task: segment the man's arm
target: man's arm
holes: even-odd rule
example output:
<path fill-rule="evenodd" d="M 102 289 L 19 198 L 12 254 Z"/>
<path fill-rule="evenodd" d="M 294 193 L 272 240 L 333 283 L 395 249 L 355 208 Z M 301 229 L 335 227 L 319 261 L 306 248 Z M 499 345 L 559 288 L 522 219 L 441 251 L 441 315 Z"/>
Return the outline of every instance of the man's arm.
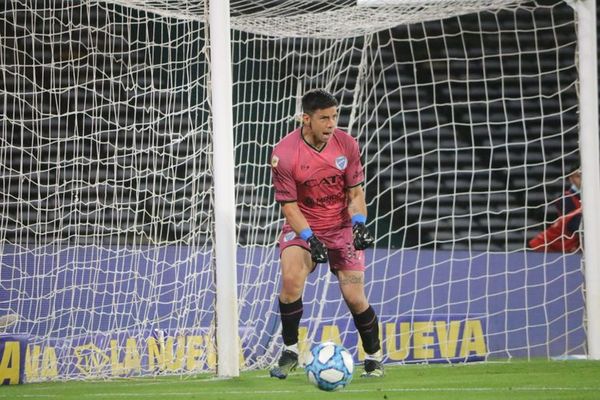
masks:
<path fill-rule="evenodd" d="M 358 214 L 362 215 L 367 216 L 367 210 L 364 191 L 361 185 L 357 185 L 348 189 L 348 210 L 350 217 Z"/>
<path fill-rule="evenodd" d="M 309 225 L 306 219 L 300 210 L 296 201 L 292 202 L 286 202 L 281 204 L 282 213 L 288 223 L 295 232 L 299 234 L 300 232 L 309 227 Z"/>
<path fill-rule="evenodd" d="M 324 263 L 328 261 L 328 254 L 327 249 L 323 244 L 313 233 L 306 219 L 300 210 L 296 202 L 286 202 L 281 204 L 282 212 L 287 222 L 296 233 L 310 245 L 312 260 L 316 263 Z"/>

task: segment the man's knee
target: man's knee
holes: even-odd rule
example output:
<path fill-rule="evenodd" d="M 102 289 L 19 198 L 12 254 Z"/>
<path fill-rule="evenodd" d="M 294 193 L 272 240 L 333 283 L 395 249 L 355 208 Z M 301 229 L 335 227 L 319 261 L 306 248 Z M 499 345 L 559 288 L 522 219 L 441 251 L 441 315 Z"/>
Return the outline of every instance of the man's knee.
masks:
<path fill-rule="evenodd" d="M 282 279 L 281 287 L 280 300 L 285 303 L 293 302 L 301 297 L 304 287 L 306 279 L 312 267 L 309 254 L 305 249 L 295 246 L 285 249 L 282 255 L 281 262 L 281 281 Z"/>
<path fill-rule="evenodd" d="M 301 297 L 303 290 L 304 280 L 296 276 L 283 276 L 282 279 L 282 283 L 280 296 L 280 300 L 284 303 L 290 303 L 296 300 Z"/>

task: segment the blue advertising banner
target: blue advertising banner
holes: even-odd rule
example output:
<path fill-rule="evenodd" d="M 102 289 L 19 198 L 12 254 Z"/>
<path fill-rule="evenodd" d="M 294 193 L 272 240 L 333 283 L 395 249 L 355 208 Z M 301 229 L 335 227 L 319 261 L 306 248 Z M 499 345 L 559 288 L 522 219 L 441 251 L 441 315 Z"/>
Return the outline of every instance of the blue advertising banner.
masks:
<path fill-rule="evenodd" d="M 26 339 L 19 342 L 19 380 L 32 381 L 75 376 L 127 376 L 158 372 L 196 371 L 215 369 L 216 353 L 213 341 L 214 287 L 209 250 L 170 246 L 140 249 L 87 247 L 27 249 L 5 246 L 0 271 L 0 310 L 10 310 L 20 315 L 20 320 L 0 336 L 0 374 L 8 384 L 15 381 L 16 347 L 7 335 L 27 332 Z M 520 252 L 511 254 L 413 250 L 409 251 L 376 249 L 367 252 L 366 286 L 369 299 L 379 316 L 385 362 L 450 362 L 483 360 L 489 358 L 556 356 L 585 351 L 583 284 L 580 255 Z M 241 363 L 252 365 L 274 355 L 280 348 L 279 321 L 276 301 L 278 290 L 278 254 L 272 248 L 239 248 L 238 263 Z M 304 295 L 304 317 L 300 330 L 301 347 L 325 340 L 335 340 L 348 348 L 359 362 L 364 356 L 359 339 L 334 277 L 330 275 L 326 266 L 320 266 L 309 278 Z"/>

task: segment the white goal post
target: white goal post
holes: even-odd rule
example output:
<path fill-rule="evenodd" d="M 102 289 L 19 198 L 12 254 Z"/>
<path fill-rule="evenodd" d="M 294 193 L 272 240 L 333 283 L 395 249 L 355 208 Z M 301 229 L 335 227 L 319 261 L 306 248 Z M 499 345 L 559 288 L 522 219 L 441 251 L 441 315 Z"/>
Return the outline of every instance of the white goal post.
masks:
<path fill-rule="evenodd" d="M 220 377 L 232 377 L 239 376 L 239 366 L 238 331 L 236 239 L 235 221 L 236 213 L 234 186 L 234 171 L 235 167 L 233 142 L 232 85 L 232 78 L 230 32 L 230 11 L 228 1 L 211 0 L 209 9 L 211 36 L 211 86 L 213 118 L 214 156 L 214 169 L 215 199 L 215 227 L 216 299 L 216 311 L 215 316 L 218 322 L 216 326 L 218 366 L 217 372 Z"/>
<path fill-rule="evenodd" d="M 594 1 L 577 1 L 572 3 L 576 10 L 578 18 L 578 34 L 580 42 L 579 51 L 579 64 L 581 80 L 580 106 L 580 142 L 583 185 L 586 189 L 582 193 L 584 204 L 594 204 L 600 195 L 600 174 L 598 101 L 597 52 L 597 36 L 596 5 Z M 596 267 L 600 261 L 600 253 L 595 239 L 600 235 L 600 212 L 593 206 L 591 210 L 585 210 L 583 214 L 586 233 L 584 247 L 585 261 L 588 351 L 589 358 L 596 360 L 600 359 L 600 316 L 594 311 L 600 303 L 600 268 Z"/>
<path fill-rule="evenodd" d="M 358 140 L 364 167 L 370 229 L 377 239 L 375 248 L 366 251 L 366 287 L 370 303 L 379 314 L 385 363 L 454 362 L 495 359 L 584 356 L 600 360 L 600 278 L 598 246 L 600 215 L 594 204 L 600 196 L 596 22 L 596 4 L 590 0 L 333 0 L 122 0 L 75 2 L 28 0 L 8 3 L 0 15 L 0 193 L 0 314 L 0 341 L 18 343 L 26 359 L 15 364 L 17 354 L 0 345 L 0 365 L 13 366 L 0 372 L 9 382 L 214 372 L 223 377 L 239 376 L 239 370 L 266 368 L 278 360 L 281 344 L 277 299 L 280 284 L 278 238 L 283 220 L 271 186 L 270 153 L 276 142 L 298 125 L 299 98 L 305 90 L 322 86 L 339 99 L 339 125 Z M 341 342 L 360 363 L 365 357 L 334 278 L 323 265 L 310 275 L 304 295 L 304 315 L 300 326 L 301 352 L 324 339 Z M 569 249 L 531 248 L 530 239 L 560 223 L 568 232 L 553 243 Z M 564 192 L 579 165 L 583 182 L 574 192 L 587 207 L 571 210 Z"/>

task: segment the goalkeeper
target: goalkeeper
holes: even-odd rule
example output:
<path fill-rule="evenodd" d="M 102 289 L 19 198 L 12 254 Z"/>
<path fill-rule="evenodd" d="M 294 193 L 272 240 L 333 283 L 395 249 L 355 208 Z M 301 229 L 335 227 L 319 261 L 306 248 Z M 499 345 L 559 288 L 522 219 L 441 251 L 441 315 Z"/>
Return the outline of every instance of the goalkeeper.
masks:
<path fill-rule="evenodd" d="M 372 245 L 375 240 L 366 228 L 366 207 L 365 196 L 362 186 L 364 175 L 357 142 L 347 133 L 336 128 L 338 102 L 332 95 L 323 90 L 311 90 L 302 97 L 302 126 L 286 135 L 274 148 L 271 161 L 272 175 L 276 201 L 280 203 L 282 212 L 286 220 L 279 241 L 281 256 L 281 288 L 279 296 L 279 306 L 284 347 L 277 366 L 271 369 L 270 376 L 283 379 L 298 365 L 298 330 L 303 311 L 302 295 L 307 277 L 315 268 L 317 264 L 329 262 L 330 270 L 337 277 L 342 295 L 351 312 L 366 354 L 362 377 L 379 377 L 384 375 L 377 316 L 366 297 L 364 287 L 364 249 Z"/>

